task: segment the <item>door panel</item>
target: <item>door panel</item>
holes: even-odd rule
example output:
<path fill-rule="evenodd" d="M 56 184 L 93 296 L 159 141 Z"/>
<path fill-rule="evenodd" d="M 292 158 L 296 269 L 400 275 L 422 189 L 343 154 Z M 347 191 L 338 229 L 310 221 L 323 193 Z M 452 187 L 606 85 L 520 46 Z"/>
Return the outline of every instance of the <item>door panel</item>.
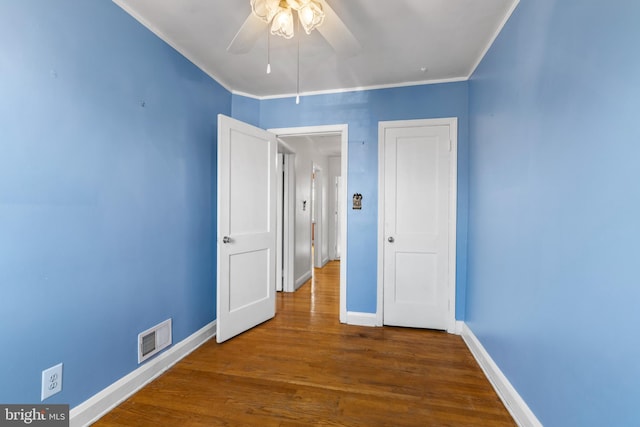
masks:
<path fill-rule="evenodd" d="M 428 254 L 412 252 L 408 253 L 396 252 L 395 269 L 395 302 L 402 304 L 412 304 L 417 301 L 426 301 L 434 299 L 437 295 L 436 289 L 434 285 L 437 281 L 437 257 L 433 254 Z M 424 278 L 424 280 L 416 280 L 416 278 Z"/>
<path fill-rule="evenodd" d="M 269 283 L 264 280 L 263 271 L 269 271 L 269 250 L 260 250 L 237 254 L 230 256 L 230 264 L 229 269 L 230 279 L 230 283 L 238 283 L 247 284 L 247 286 L 236 286 L 230 288 L 229 297 L 229 309 L 231 313 L 244 309 L 254 303 L 269 298 Z M 248 264 L 253 268 L 246 268 Z"/>
<path fill-rule="evenodd" d="M 229 161 L 233 162 L 229 170 L 229 194 L 230 202 L 229 209 L 232 214 L 229 218 L 229 232 L 233 235 L 269 232 L 271 226 L 270 221 L 271 212 L 267 209 L 262 210 L 255 207 L 267 207 L 269 203 L 270 177 L 273 172 L 273 162 L 264 159 L 271 159 L 270 144 L 264 140 L 265 136 L 257 136 L 234 129 L 230 129 Z"/>
<path fill-rule="evenodd" d="M 396 196 L 396 215 L 395 222 L 396 232 L 405 233 L 433 234 L 437 226 L 437 211 L 430 208 L 438 194 L 438 141 L 433 137 L 397 137 L 395 144 L 395 168 L 397 172 L 397 182 L 395 186 Z M 393 144 L 389 149 L 394 149 Z"/>
<path fill-rule="evenodd" d="M 276 256 L 276 155 L 277 143 L 273 134 L 220 114 L 218 118 L 218 227 L 217 336 L 217 341 L 222 342 L 273 317 L 275 313 Z"/>
<path fill-rule="evenodd" d="M 389 325 L 438 329 L 446 329 L 449 315 L 448 286 L 450 167 L 450 131 L 447 125 L 386 128 L 384 140 L 384 209 L 383 298 L 383 323 Z"/>

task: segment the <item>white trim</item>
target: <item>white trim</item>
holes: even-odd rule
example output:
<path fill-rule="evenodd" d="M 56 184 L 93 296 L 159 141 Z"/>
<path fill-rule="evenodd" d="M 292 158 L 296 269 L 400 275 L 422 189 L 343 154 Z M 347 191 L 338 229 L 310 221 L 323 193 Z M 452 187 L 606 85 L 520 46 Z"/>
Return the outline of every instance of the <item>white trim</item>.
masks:
<path fill-rule="evenodd" d="M 345 199 L 347 197 L 348 167 L 348 126 L 344 125 L 342 133 L 341 150 L 341 186 L 340 193 L 343 197 L 344 208 L 340 210 L 340 240 L 341 238 L 340 247 L 340 297 L 340 320 L 342 323 L 346 322 L 347 316 L 347 253 L 348 235 L 347 230 L 348 226 L 347 215 L 347 211 Z"/>
<path fill-rule="evenodd" d="M 229 90 L 232 95 L 240 96 L 253 99 L 259 101 L 265 99 L 262 97 L 258 96 L 244 92 L 240 91 L 233 90 Z"/>
<path fill-rule="evenodd" d="M 296 178 L 295 171 L 295 154 L 291 153 L 284 154 L 285 160 L 285 190 L 284 203 L 283 222 L 285 245 L 283 265 L 284 275 L 284 284 L 283 288 L 284 292 L 295 292 L 295 286 L 294 280 L 295 248 L 295 182 Z"/>
<path fill-rule="evenodd" d="M 305 283 L 312 278 L 312 272 L 313 271 L 309 270 L 295 280 L 295 289 L 293 290 L 296 290 L 302 286 Z"/>
<path fill-rule="evenodd" d="M 489 41 L 474 64 L 465 80 L 470 80 L 472 76 L 490 49 L 501 32 L 520 2 L 520 0 L 515 0 L 514 2 L 497 28 L 494 34 Z"/>
<path fill-rule="evenodd" d="M 123 9 L 127 13 L 171 47 L 181 55 L 191 62 L 198 68 L 219 84 L 231 94 L 233 94 L 233 92 L 229 85 L 217 76 L 207 71 L 205 67 L 200 62 L 195 60 L 185 51 L 173 42 L 172 38 L 168 37 L 155 26 L 148 21 L 141 15 L 122 0 L 111 0 L 117 5 Z"/>
<path fill-rule="evenodd" d="M 349 92 L 355 92 L 371 90 L 387 89 L 405 87 L 429 85 L 449 83 L 463 82 L 468 80 L 468 77 L 453 77 L 455 78 L 438 79 L 406 82 L 385 84 L 344 88 L 302 92 L 299 94 L 301 98 L 308 96 L 337 94 Z M 260 100 L 266 100 L 292 98 L 295 99 L 297 95 L 296 93 L 258 96 L 239 91 L 231 91 L 232 94 Z"/>
<path fill-rule="evenodd" d="M 313 266 L 316 268 L 323 268 L 323 262 L 322 250 L 324 245 L 324 229 L 326 226 L 326 219 L 323 214 L 323 201 L 325 193 L 327 190 L 324 185 L 324 171 L 320 165 L 312 161 L 312 175 L 310 188 L 315 189 L 311 198 L 311 211 L 310 220 L 311 218 L 310 230 L 314 227 L 313 238 L 309 240 L 313 242 L 314 247 L 313 260 Z M 313 225 L 315 219 L 315 226 Z"/>
<path fill-rule="evenodd" d="M 454 330 L 453 334 L 461 336 L 462 332 L 464 326 L 464 322 L 462 321 L 456 321 L 455 326 L 455 332 Z"/>
<path fill-rule="evenodd" d="M 450 333 L 455 333 L 456 327 L 456 303 L 457 281 L 456 271 L 457 261 L 457 201 L 458 191 L 457 180 L 458 172 L 457 168 L 458 162 L 458 118 L 452 118 L 450 124 L 450 147 L 451 151 L 450 166 L 450 194 L 449 219 L 449 266 L 449 306 L 450 317 L 448 331 Z"/>
<path fill-rule="evenodd" d="M 284 236 L 286 239 L 286 249 L 285 253 L 286 259 L 284 263 L 285 273 L 285 277 L 284 292 L 295 292 L 295 287 L 294 278 L 295 272 L 295 204 L 296 184 L 295 161 L 295 153 L 290 153 L 285 155 L 286 161 L 286 165 L 285 180 L 286 178 L 285 210 L 283 219 L 285 232 Z"/>
<path fill-rule="evenodd" d="M 267 129 L 278 136 L 285 135 L 316 134 L 337 133 L 341 133 L 341 175 L 342 191 L 341 193 L 345 198 L 347 194 L 348 172 L 348 124 L 339 124 L 335 125 L 328 125 L 299 127 Z M 341 209 L 341 236 L 340 283 L 340 323 L 347 323 L 346 295 L 347 287 L 347 274 L 346 270 L 347 264 L 347 209 Z"/>
<path fill-rule="evenodd" d="M 278 155 L 282 154 L 284 162 L 283 169 L 284 174 L 283 185 L 283 205 L 281 211 L 282 217 L 277 219 L 282 228 L 282 235 L 278 234 L 278 238 L 281 242 L 281 247 L 278 251 L 277 256 L 279 259 L 277 268 L 281 269 L 283 281 L 282 292 L 295 292 L 294 267 L 295 226 L 295 222 L 289 219 L 295 217 L 295 151 L 282 139 L 278 138 Z"/>
<path fill-rule="evenodd" d="M 452 334 L 456 333 L 456 260 L 457 189 L 457 163 L 458 141 L 458 118 L 447 118 L 389 121 L 380 121 L 378 127 L 378 217 L 377 248 L 378 252 L 377 265 L 377 325 L 383 325 L 384 319 L 383 315 L 384 311 L 383 300 L 384 294 L 383 281 L 384 273 L 384 259 L 383 255 L 384 241 L 384 218 L 383 214 L 385 205 L 384 186 L 384 140 L 386 129 L 422 126 L 434 126 L 445 125 L 449 126 L 451 147 L 449 184 L 450 188 L 449 225 L 449 243 L 448 265 L 449 315 L 447 331 Z"/>
<path fill-rule="evenodd" d="M 280 145 L 278 140 L 277 161 L 277 192 L 276 215 L 277 219 L 276 224 L 276 291 L 281 293 L 284 289 L 284 277 L 283 266 L 285 257 L 283 257 L 283 237 L 285 232 L 283 228 L 284 222 L 284 211 L 283 206 L 285 189 L 284 168 L 285 154 L 280 152 Z"/>
<path fill-rule="evenodd" d="M 462 337 L 471 352 L 507 409 L 519 427 L 543 427 L 541 423 L 496 364 L 477 338 L 466 324 L 462 325 Z"/>
<path fill-rule="evenodd" d="M 120 379 L 77 406 L 70 410 L 70 427 L 85 426 L 93 423 L 171 367 L 214 336 L 216 329 L 216 321 L 213 321 L 156 357 Z"/>
<path fill-rule="evenodd" d="M 347 131 L 348 125 L 346 124 L 339 124 L 337 125 L 329 125 L 309 126 L 305 126 L 285 128 L 277 128 L 267 129 L 268 131 L 273 133 L 279 136 L 289 136 L 293 135 L 298 136 L 302 135 L 327 134 L 336 134 Z"/>
<path fill-rule="evenodd" d="M 379 326 L 377 323 L 377 317 L 375 313 L 350 312 L 347 312 L 346 317 L 346 323 L 350 325 L 356 325 L 361 326 L 374 327 Z"/>

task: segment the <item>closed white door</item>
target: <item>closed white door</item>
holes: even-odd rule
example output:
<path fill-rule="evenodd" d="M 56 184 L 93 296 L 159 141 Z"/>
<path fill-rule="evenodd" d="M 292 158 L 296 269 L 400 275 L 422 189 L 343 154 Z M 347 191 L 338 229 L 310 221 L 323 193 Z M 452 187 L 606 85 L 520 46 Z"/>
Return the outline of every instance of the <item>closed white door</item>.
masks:
<path fill-rule="evenodd" d="M 218 217 L 217 231 L 218 235 L 217 250 L 217 342 L 222 342 L 251 328 L 275 316 L 276 266 L 276 198 L 277 142 L 274 134 L 219 114 L 218 119 Z"/>
<path fill-rule="evenodd" d="M 383 324 L 446 330 L 450 325 L 449 289 L 450 198 L 455 195 L 451 187 L 451 144 L 450 125 L 423 125 L 406 123 L 405 127 L 381 126 L 381 132 L 384 132 L 382 152 L 383 176 L 381 181 L 384 201 L 383 216 L 383 284 Z"/>

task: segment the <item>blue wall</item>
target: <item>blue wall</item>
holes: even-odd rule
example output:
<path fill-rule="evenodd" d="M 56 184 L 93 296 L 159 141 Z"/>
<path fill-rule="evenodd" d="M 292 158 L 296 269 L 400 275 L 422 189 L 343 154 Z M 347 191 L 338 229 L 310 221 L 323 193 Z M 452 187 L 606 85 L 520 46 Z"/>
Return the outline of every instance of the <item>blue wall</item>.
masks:
<path fill-rule="evenodd" d="M 215 247 L 213 238 L 215 215 L 215 164 L 216 114 L 231 114 L 231 95 L 110 1 L 58 0 L 0 1 L 0 287 L 2 291 L 0 315 L 0 403 L 39 403 L 41 370 L 64 362 L 64 390 L 47 401 L 75 406 L 137 367 L 136 339 L 139 332 L 171 316 L 174 322 L 174 342 L 180 341 L 213 320 L 215 313 Z"/>
<path fill-rule="evenodd" d="M 585 1 L 523 0 L 470 82 L 470 138 L 468 282 L 466 320 L 473 331 L 545 426 L 639 426 L 640 343 L 637 328 L 640 323 L 638 272 L 638 242 L 640 238 L 640 119 L 640 94 L 639 77 L 640 4 L 636 1 Z"/>
<path fill-rule="evenodd" d="M 260 105 L 261 101 L 257 99 L 236 94 L 232 94 L 232 102 L 231 117 L 257 127 L 259 126 L 260 112 Z"/>
<path fill-rule="evenodd" d="M 468 168 L 468 82 L 455 83 L 417 86 L 302 97 L 299 106 L 290 98 L 263 100 L 260 105 L 260 128 L 275 128 L 337 124 L 349 124 L 348 185 L 347 195 L 360 192 L 363 196 L 363 207 L 361 211 L 348 210 L 347 310 L 353 312 L 376 313 L 377 277 L 378 135 L 378 121 L 429 118 L 459 117 L 458 180 L 457 267 L 457 284 L 456 317 L 462 320 L 464 313 L 466 278 L 466 256 Z"/>

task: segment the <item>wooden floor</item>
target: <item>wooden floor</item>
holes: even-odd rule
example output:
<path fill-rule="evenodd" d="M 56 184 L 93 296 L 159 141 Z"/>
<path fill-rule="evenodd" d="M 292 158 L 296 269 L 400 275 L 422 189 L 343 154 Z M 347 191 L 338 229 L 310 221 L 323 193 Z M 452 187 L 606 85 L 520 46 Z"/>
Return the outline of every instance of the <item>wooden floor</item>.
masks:
<path fill-rule="evenodd" d="M 514 422 L 497 396 L 460 337 L 441 332 L 390 327 L 372 328 L 339 324 L 339 262 L 331 262 L 324 269 L 315 269 L 314 278 L 293 294 L 279 294 L 277 298 L 277 314 L 275 318 L 223 344 L 210 340 L 165 373 L 97 422 L 97 426 L 365 426 L 515 426 Z"/>

